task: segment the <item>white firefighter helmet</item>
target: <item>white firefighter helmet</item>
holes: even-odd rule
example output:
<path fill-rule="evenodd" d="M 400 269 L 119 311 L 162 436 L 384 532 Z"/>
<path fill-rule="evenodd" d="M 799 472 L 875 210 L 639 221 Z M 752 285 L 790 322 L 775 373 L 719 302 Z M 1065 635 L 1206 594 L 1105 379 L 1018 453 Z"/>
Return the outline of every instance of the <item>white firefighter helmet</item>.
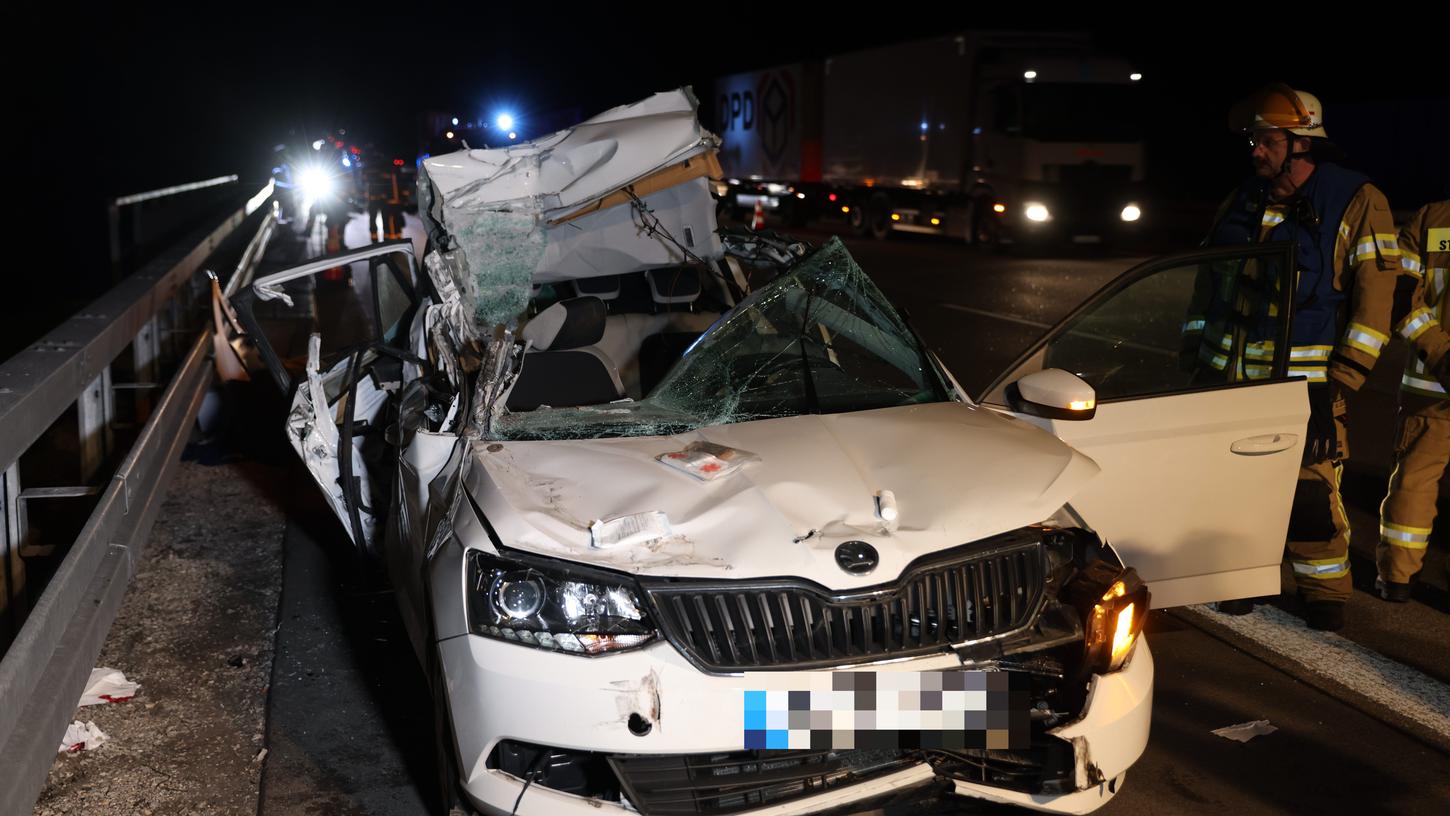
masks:
<path fill-rule="evenodd" d="M 1274 83 L 1266 86 L 1253 95 L 1235 105 L 1230 114 L 1230 129 L 1242 132 L 1267 129 L 1282 129 L 1299 136 L 1321 139 L 1328 139 L 1324 126 L 1323 108 L 1318 98 L 1309 92 L 1294 89 L 1283 83 Z"/>

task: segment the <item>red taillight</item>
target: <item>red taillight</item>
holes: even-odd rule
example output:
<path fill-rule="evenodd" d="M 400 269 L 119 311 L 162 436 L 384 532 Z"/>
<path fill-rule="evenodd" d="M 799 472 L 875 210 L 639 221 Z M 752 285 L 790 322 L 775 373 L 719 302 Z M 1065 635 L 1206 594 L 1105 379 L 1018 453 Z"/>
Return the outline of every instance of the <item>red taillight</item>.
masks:
<path fill-rule="evenodd" d="M 401 159 L 394 159 L 393 162 L 394 166 L 402 167 L 404 165 L 404 161 Z"/>
<path fill-rule="evenodd" d="M 833 202 L 837 201 L 837 195 L 833 193 L 830 193 L 828 199 L 829 201 Z"/>

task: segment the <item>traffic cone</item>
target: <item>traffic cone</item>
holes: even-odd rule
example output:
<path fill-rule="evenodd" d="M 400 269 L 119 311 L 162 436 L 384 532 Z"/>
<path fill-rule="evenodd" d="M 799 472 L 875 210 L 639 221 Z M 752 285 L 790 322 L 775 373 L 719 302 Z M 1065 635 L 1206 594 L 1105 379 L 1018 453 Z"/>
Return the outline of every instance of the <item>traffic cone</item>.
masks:
<path fill-rule="evenodd" d="M 753 216 L 751 226 L 752 230 L 758 230 L 764 227 L 764 213 L 762 199 L 757 197 L 755 203 Z"/>

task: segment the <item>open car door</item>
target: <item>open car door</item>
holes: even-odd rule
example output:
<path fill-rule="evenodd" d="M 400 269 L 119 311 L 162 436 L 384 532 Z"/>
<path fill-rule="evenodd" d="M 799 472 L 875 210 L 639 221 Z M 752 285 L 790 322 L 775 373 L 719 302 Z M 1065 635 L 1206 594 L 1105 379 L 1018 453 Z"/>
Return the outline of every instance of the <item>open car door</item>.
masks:
<path fill-rule="evenodd" d="M 411 241 L 381 243 L 320 258 L 257 279 L 233 300 L 234 308 L 280 388 L 290 398 L 287 435 L 360 552 L 379 556 L 381 515 L 386 511 L 397 451 L 384 438 L 389 406 L 405 384 L 419 377 L 427 363 L 415 353 L 419 344 L 413 328 L 420 300 L 420 279 Z M 345 271 L 349 285 L 327 284 L 320 276 L 337 268 Z"/>
<path fill-rule="evenodd" d="M 1008 413 L 1009 385 L 1034 372 L 1055 367 L 1075 374 L 1095 389 L 1097 404 L 1091 419 L 1072 421 L 1011 413 L 1048 430 L 1098 462 L 1103 470 L 1070 503 L 1149 584 L 1156 608 L 1278 593 L 1282 555 L 1309 411 L 1306 379 L 1290 377 L 1291 246 L 1280 243 L 1206 249 L 1154 259 L 1132 268 L 1089 299 L 1041 339 L 988 388 L 979 401 Z M 1220 318 L 1204 330 L 1204 310 L 1216 302 Z"/>

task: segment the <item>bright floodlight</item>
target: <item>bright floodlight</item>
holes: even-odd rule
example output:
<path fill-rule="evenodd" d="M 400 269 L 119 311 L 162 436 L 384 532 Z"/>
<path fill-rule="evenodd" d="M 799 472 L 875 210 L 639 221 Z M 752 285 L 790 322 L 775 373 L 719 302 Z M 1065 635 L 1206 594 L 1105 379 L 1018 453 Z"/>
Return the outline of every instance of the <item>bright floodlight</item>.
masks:
<path fill-rule="evenodd" d="M 496 123 L 499 128 L 505 130 L 511 130 L 514 125 L 514 118 L 509 113 L 501 113 L 496 118 Z"/>
<path fill-rule="evenodd" d="M 458 126 L 459 122 L 459 120 L 456 116 L 451 119 L 451 124 L 454 126 Z"/>
<path fill-rule="evenodd" d="M 1025 79 L 1030 80 L 1035 80 L 1039 74 L 1034 70 L 1025 71 L 1023 75 Z"/>
<path fill-rule="evenodd" d="M 1130 80 L 1136 82 L 1142 79 L 1142 73 L 1131 73 L 1130 76 Z"/>
<path fill-rule="evenodd" d="M 1038 203 L 1029 203 L 1026 207 L 1024 213 L 1029 220 L 1036 222 L 1046 222 L 1050 217 L 1050 213 L 1045 205 Z"/>
<path fill-rule="evenodd" d="M 330 176 L 320 168 L 310 167 L 299 173 L 298 184 L 306 199 L 317 200 L 329 196 L 333 191 L 333 182 Z"/>
<path fill-rule="evenodd" d="M 1136 222 L 1141 216 L 1141 211 L 1139 207 L 1133 204 L 1129 204 L 1123 208 L 1120 215 L 1121 219 L 1126 222 Z"/>

